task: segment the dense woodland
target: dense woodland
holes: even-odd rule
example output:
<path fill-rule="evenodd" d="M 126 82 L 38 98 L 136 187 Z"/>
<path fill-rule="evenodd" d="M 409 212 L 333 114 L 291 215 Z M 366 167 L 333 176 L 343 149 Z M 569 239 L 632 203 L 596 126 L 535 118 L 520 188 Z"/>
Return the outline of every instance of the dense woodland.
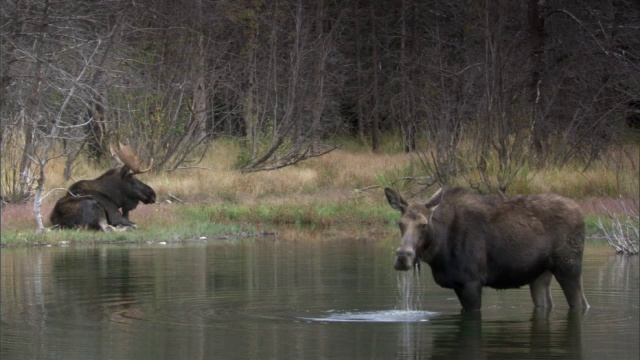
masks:
<path fill-rule="evenodd" d="M 640 3 L 635 0 L 457 0 L 333 0 L 1 0 L 0 89 L 3 199 L 10 202 L 33 196 L 34 189 L 44 187 L 46 164 L 53 159 L 65 159 L 67 178 L 79 154 L 99 164 L 109 161 L 108 143 L 116 139 L 131 144 L 145 156 L 153 156 L 156 170 L 171 170 L 194 163 L 222 137 L 240 138 L 245 149 L 238 161 L 238 170 L 253 171 L 279 168 L 333 150 L 337 138 L 355 138 L 377 153 L 386 134 L 400 136 L 404 150 L 416 154 L 425 171 L 442 182 L 466 167 L 493 169 L 503 190 L 519 165 L 564 166 L 577 163 L 584 167 L 605 154 L 608 147 L 620 144 L 640 126 Z"/>

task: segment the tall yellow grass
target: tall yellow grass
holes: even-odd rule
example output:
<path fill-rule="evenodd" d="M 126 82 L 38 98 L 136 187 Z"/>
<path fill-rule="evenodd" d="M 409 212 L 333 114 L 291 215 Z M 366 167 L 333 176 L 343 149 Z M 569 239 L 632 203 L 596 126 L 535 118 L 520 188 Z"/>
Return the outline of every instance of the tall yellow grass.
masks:
<path fill-rule="evenodd" d="M 416 157 L 403 153 L 396 147 L 387 147 L 387 154 L 375 154 L 362 147 L 356 149 L 352 143 L 349 150 L 337 150 L 321 157 L 307 160 L 292 166 L 273 171 L 244 174 L 234 168 L 242 149 L 233 141 L 218 142 L 199 165 L 169 172 L 158 168 L 156 172 L 139 175 L 139 179 L 156 189 L 158 204 L 151 206 L 139 206 L 133 213 L 134 220 L 148 229 L 165 228 L 169 237 L 181 221 L 185 209 L 201 211 L 190 206 L 201 206 L 203 213 L 214 208 L 228 215 L 234 211 L 260 218 L 259 212 L 274 210 L 270 221 L 297 219 L 297 212 L 314 212 L 318 209 L 333 211 L 343 220 L 353 215 L 367 217 L 366 210 L 389 209 L 381 187 L 393 186 L 415 200 L 426 199 L 439 185 L 417 191 L 407 188 L 417 182 L 409 180 L 397 181 L 402 178 L 426 176 Z M 520 168 L 508 191 L 508 195 L 553 192 L 574 198 L 580 202 L 589 217 L 602 211 L 603 205 L 615 212 L 622 201 L 637 204 L 640 189 L 640 145 L 628 145 L 623 148 L 613 149 L 600 161 L 595 162 L 584 172 L 578 165 L 536 170 L 526 165 Z M 108 164 L 96 167 L 84 159 L 79 159 L 73 169 L 72 180 L 63 179 L 64 159 L 56 159 L 47 164 L 45 193 L 59 188 L 44 200 L 41 213 L 46 219 L 56 200 L 62 196 L 66 187 L 79 180 L 96 178 L 108 169 Z M 6 206 L 1 213 L 3 234 L 14 234 L 13 238 L 29 237 L 34 227 L 32 203 Z M 468 179 L 474 178 L 468 169 L 468 173 L 453 180 L 453 185 L 469 186 Z M 163 206 L 167 203 L 184 202 L 187 206 Z M 321 216 L 307 214 L 309 218 L 323 221 Z M 6 171 L 9 162 L 1 162 L 2 171 Z M 224 214 L 214 216 L 216 221 L 222 219 Z"/>
<path fill-rule="evenodd" d="M 191 203 L 206 203 L 225 202 L 241 204 L 300 202 L 331 202 L 344 200 L 353 196 L 354 190 L 379 185 L 388 185 L 380 183 L 382 178 L 393 181 L 393 177 L 407 176 L 404 169 L 412 168 L 415 176 L 425 175 L 416 160 L 405 153 L 375 154 L 363 148 L 358 151 L 337 150 L 321 157 L 310 159 L 292 166 L 273 171 L 243 174 L 233 168 L 241 149 L 237 143 L 232 141 L 224 141 L 218 143 L 197 166 L 168 172 L 161 170 L 151 173 L 139 175 L 140 179 L 154 188 L 158 195 L 158 201 L 181 201 Z M 639 191 L 640 145 L 632 144 L 622 148 L 612 149 L 605 159 L 594 163 L 585 172 L 577 167 L 566 166 L 561 169 L 548 168 L 541 170 L 533 170 L 526 166 L 521 169 L 509 189 L 510 194 L 536 193 L 552 191 L 576 198 L 582 198 L 605 195 L 609 196 L 638 197 Z M 67 181 L 63 180 L 64 159 L 57 159 L 48 163 L 46 190 L 68 187 L 73 181 L 96 178 L 108 168 L 90 166 L 85 159 L 79 159 L 73 170 L 73 178 Z M 45 204 L 51 205 L 61 195 L 62 191 L 45 199 Z M 468 186 L 464 177 L 454 180 L 457 185 Z M 380 192 L 375 194 L 380 201 L 385 201 Z M 6 164 L 2 164 L 4 172 Z"/>

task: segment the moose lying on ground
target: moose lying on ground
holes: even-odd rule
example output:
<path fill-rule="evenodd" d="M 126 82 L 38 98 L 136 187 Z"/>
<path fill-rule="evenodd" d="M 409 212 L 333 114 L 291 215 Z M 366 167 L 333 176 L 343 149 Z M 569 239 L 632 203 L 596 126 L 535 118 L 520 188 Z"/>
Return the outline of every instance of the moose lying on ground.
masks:
<path fill-rule="evenodd" d="M 589 308 L 583 292 L 581 275 L 585 227 L 584 218 L 578 204 L 572 200 L 553 194 L 520 196 L 507 200 L 497 196 L 481 196 L 462 188 L 440 189 L 425 203 L 408 204 L 397 191 L 385 187 L 385 194 L 390 206 L 402 213 L 399 223 L 401 234 L 401 244 L 396 253 L 395 269 L 405 271 L 419 265 L 419 259 L 429 264 L 435 282 L 442 287 L 454 289 L 464 311 L 481 310 L 482 287 L 486 286 L 498 289 L 517 288 L 528 284 L 535 307 L 553 307 L 549 288 L 552 274 L 559 283 L 570 307 L 575 308 Z"/>
<path fill-rule="evenodd" d="M 118 145 L 117 147 L 111 144 L 110 148 L 112 155 L 119 165 L 93 180 L 82 180 L 71 185 L 66 195 L 58 200 L 50 216 L 51 223 L 61 228 L 78 228 L 108 231 L 119 231 L 137 227 L 137 225 L 129 220 L 129 211 L 134 210 L 140 201 L 146 204 L 155 203 L 156 195 L 152 188 L 133 176 L 151 170 L 153 160 L 147 169 L 140 170 L 140 161 L 129 146 Z"/>

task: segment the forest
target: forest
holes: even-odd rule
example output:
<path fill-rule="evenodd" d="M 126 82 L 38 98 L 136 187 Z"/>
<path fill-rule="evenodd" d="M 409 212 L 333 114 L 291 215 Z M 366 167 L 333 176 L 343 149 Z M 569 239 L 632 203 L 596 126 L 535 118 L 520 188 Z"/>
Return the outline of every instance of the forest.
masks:
<path fill-rule="evenodd" d="M 401 138 L 403 151 L 414 154 L 424 173 L 444 184 L 466 168 L 491 169 L 498 191 L 505 191 L 514 175 L 524 165 L 534 167 L 578 165 L 583 169 L 607 154 L 607 148 L 637 141 L 640 124 L 640 3 L 633 0 L 456 0 L 332 0 L 3 0 L 1 8 L 0 116 L 3 202 L 18 202 L 40 196 L 45 187 L 47 163 L 64 158 L 66 179 L 71 178 L 74 163 L 81 157 L 100 165 L 109 161 L 108 143 L 122 140 L 155 160 L 155 172 L 195 165 L 222 138 L 239 139 L 243 149 L 235 165 L 241 173 L 279 169 L 339 148 L 339 138 L 355 139 L 375 153 L 381 152 L 381 139 L 390 134 Z"/>

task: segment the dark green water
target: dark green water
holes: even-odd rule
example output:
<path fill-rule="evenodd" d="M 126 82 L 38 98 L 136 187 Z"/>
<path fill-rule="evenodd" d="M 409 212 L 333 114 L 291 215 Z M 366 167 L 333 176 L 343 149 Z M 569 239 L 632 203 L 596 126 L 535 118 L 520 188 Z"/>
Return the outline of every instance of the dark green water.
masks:
<path fill-rule="evenodd" d="M 1 249 L 0 359 L 398 359 L 505 359 L 640 359 L 639 274 L 638 257 L 616 257 L 608 247 L 588 247 L 584 267 L 584 284 L 591 307 L 585 314 L 570 312 L 556 282 L 552 283 L 556 308 L 543 314 L 534 312 L 527 288 L 503 291 L 485 289 L 481 316 L 461 316 L 455 294 L 434 284 L 427 265 L 418 280 L 409 273 L 399 277 L 392 267 L 396 243 L 390 240 L 372 241 L 283 242 L 272 239 L 178 245 L 110 246 L 74 248 Z"/>

